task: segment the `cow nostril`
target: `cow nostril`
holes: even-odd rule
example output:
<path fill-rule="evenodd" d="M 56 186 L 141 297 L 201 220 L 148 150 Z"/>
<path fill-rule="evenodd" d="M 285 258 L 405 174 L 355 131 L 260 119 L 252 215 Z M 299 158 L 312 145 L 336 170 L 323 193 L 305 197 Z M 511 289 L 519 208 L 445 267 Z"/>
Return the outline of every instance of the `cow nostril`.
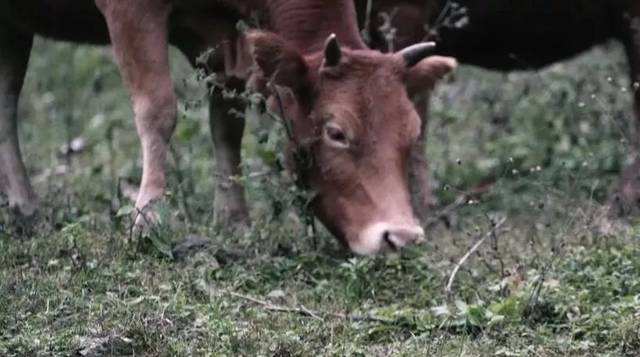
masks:
<path fill-rule="evenodd" d="M 398 249 L 397 245 L 393 241 L 391 238 L 391 233 L 387 230 L 383 232 L 382 237 L 385 243 L 394 251 Z"/>

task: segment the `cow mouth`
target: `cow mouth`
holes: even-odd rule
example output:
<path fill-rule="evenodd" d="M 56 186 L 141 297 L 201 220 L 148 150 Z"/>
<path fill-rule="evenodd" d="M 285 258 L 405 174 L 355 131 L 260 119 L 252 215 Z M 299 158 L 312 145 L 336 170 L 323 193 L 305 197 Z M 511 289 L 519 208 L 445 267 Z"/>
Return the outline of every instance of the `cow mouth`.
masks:
<path fill-rule="evenodd" d="M 393 252 L 400 251 L 402 248 L 424 242 L 425 236 L 423 228 L 418 225 L 413 223 L 397 224 L 383 221 L 379 221 L 368 225 L 360 232 L 356 240 L 350 242 L 349 246 L 354 253 L 362 255 L 371 255 L 389 251 Z"/>

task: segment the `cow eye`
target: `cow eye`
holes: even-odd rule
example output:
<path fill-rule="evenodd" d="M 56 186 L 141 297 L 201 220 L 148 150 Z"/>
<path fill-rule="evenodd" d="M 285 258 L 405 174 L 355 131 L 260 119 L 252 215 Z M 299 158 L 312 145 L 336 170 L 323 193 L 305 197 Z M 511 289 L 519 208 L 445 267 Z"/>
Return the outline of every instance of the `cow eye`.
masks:
<path fill-rule="evenodd" d="M 325 124 L 324 129 L 324 136 L 326 141 L 332 146 L 340 148 L 347 148 L 349 145 L 349 141 L 346 134 L 341 127 L 334 123 L 329 123 Z"/>

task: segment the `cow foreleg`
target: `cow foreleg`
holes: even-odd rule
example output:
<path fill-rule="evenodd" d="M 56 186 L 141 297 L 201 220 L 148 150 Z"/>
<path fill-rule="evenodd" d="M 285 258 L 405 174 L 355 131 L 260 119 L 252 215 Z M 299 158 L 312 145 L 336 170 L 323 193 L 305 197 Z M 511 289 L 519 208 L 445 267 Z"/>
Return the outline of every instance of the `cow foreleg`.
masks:
<path fill-rule="evenodd" d="M 242 185 L 237 179 L 242 175 L 241 165 L 241 144 L 245 122 L 244 117 L 237 114 L 243 113 L 242 108 L 235 101 L 223 98 L 220 93 L 216 92 L 211 96 L 210 105 L 210 125 L 215 151 L 216 187 L 214 201 L 214 215 L 216 223 L 222 227 L 243 227 L 249 225 L 249 216 L 244 194 L 244 189 Z"/>
<path fill-rule="evenodd" d="M 146 214 L 137 216 L 137 223 L 142 224 L 152 222 L 156 217 L 150 210 L 150 205 L 163 197 L 166 183 L 165 165 L 169 142 L 175 126 L 177 109 L 176 98 L 170 72 L 168 53 L 167 24 L 171 6 L 169 1 L 139 0 L 97 0 L 96 2 L 106 19 L 115 57 L 125 84 L 131 95 L 135 117 L 136 128 L 141 141 L 143 161 L 143 173 L 141 185 L 136 202 L 137 210 Z"/>
<path fill-rule="evenodd" d="M 417 217 L 423 222 L 427 219 L 430 212 L 435 203 L 430 184 L 430 175 L 426 153 L 426 145 L 428 126 L 429 94 L 422 94 L 414 99 L 415 106 L 421 118 L 421 130 L 420 137 L 412 147 L 411 151 L 410 170 L 410 185 L 412 196 L 413 207 Z"/>
<path fill-rule="evenodd" d="M 7 195 L 10 207 L 25 216 L 31 216 L 36 211 L 38 199 L 30 184 L 20 152 L 17 128 L 17 107 L 19 95 L 21 90 L 32 44 L 32 35 L 26 35 L 0 28 L 0 191 Z"/>
<path fill-rule="evenodd" d="M 636 131 L 640 134 L 640 4 L 635 3 L 630 20 L 629 28 L 630 30 L 628 38 L 625 42 L 625 46 L 630 68 L 630 76 L 631 80 L 634 106 L 634 114 L 638 127 Z M 640 146 L 640 140 L 638 140 L 638 146 Z"/>
<path fill-rule="evenodd" d="M 635 8 L 625 16 L 625 33 L 623 39 L 630 67 L 630 77 L 632 85 L 632 92 L 634 96 L 634 112 L 636 127 L 636 135 L 640 134 L 640 6 L 634 4 Z M 637 212 L 640 207 L 640 138 L 634 138 L 632 148 L 634 157 L 634 162 L 628 167 L 623 172 L 620 179 L 620 187 L 614 195 L 611 203 L 617 214 L 625 215 L 633 212 Z"/>

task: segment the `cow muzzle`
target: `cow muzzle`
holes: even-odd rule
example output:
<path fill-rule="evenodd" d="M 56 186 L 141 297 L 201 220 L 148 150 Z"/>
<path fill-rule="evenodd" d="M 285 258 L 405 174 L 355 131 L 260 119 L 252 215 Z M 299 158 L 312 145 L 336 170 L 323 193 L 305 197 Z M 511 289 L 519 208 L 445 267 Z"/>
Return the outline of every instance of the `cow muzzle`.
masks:
<path fill-rule="evenodd" d="M 425 234 L 423 228 L 418 225 L 413 224 L 401 225 L 393 224 L 385 222 L 378 222 L 370 225 L 361 232 L 356 242 L 349 242 L 350 249 L 355 253 L 362 255 L 370 255 L 388 251 L 397 251 L 406 246 L 419 244 L 425 241 Z"/>

